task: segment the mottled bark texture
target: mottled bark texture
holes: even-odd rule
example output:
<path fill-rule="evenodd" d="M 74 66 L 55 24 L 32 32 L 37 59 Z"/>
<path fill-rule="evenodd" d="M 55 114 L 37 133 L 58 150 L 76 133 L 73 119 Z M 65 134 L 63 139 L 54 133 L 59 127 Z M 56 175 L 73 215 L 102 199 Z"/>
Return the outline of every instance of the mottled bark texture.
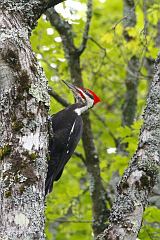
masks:
<path fill-rule="evenodd" d="M 126 90 L 124 101 L 124 103 L 122 107 L 122 124 L 123 126 L 128 125 L 126 126 L 131 126 L 134 120 L 136 111 L 137 101 L 137 92 L 139 73 L 139 62 L 138 57 L 134 55 L 129 59 L 126 71 L 126 78 L 125 82 Z M 125 19 L 123 22 L 124 31 L 123 32 L 125 38 L 127 42 L 133 40 L 131 36 L 128 35 L 128 28 L 134 27 L 136 25 L 136 21 L 135 6 L 134 0 L 123 0 L 123 17 L 124 15 Z"/>
<path fill-rule="evenodd" d="M 93 139 L 94 139 L 91 127 L 91 122 L 89 116 L 89 112 L 83 116 L 84 127 L 82 139 L 86 158 L 85 162 L 87 170 L 89 174 L 90 186 L 90 193 L 92 201 L 93 225 L 93 230 L 95 237 L 106 228 L 106 222 L 108 218 L 108 212 L 106 207 L 105 190 L 104 190 L 100 174 L 99 158 Z M 66 58 L 68 62 L 69 69 L 72 81 L 75 85 L 79 86 L 83 86 L 82 78 L 82 74 L 80 64 L 80 56 L 83 52 L 86 46 L 88 37 L 89 26 L 91 18 L 92 6 L 92 2 L 93 1 L 89 0 L 88 3 L 87 19 L 82 41 L 79 48 L 76 48 L 73 41 L 73 34 L 72 29 L 70 24 L 62 19 L 56 11 L 52 8 L 48 10 L 47 15 L 51 23 L 56 29 L 59 33 L 62 39 L 63 46 Z"/>
<path fill-rule="evenodd" d="M 44 186 L 46 171 L 46 155 L 48 151 L 47 142 L 47 133 L 48 125 L 47 121 L 49 100 L 47 85 L 47 81 L 32 52 L 29 40 L 29 36 L 33 27 L 36 25 L 36 21 L 46 7 L 46 3 L 39 0 L 28 1 L 0 0 L 0 239 L 11 240 L 24 239 L 22 240 L 44 239 Z"/>
<path fill-rule="evenodd" d="M 156 61 L 156 73 L 152 82 L 149 94 L 147 101 L 147 105 L 143 115 L 144 121 L 139 138 L 139 142 L 137 150 L 134 155 L 127 170 L 125 172 L 118 186 L 117 191 L 117 196 L 111 212 L 110 219 L 110 223 L 109 228 L 105 230 L 103 234 L 99 235 L 97 239 L 102 240 L 106 239 L 111 240 L 135 240 L 137 236 L 141 226 L 142 222 L 142 218 L 144 210 L 147 205 L 149 195 L 155 183 L 158 174 L 158 170 L 160 163 L 160 155 L 159 151 L 160 147 L 160 55 Z"/>
<path fill-rule="evenodd" d="M 139 72 L 139 60 L 136 56 L 132 56 L 129 61 L 128 63 L 126 76 L 125 83 L 126 89 L 123 106 L 122 109 L 122 125 L 125 126 L 130 126 L 133 124 L 136 112 L 137 102 L 137 92 L 139 75 L 138 70 Z"/>
<path fill-rule="evenodd" d="M 147 34 L 149 34 L 150 21 L 148 19 L 148 9 L 153 6 L 154 2 L 153 0 L 152 1 L 148 0 L 144 0 L 146 1 L 143 1 L 143 5 L 144 23 L 144 32 L 145 38 L 147 38 Z M 154 74 L 154 64 L 155 60 L 149 56 L 144 58 L 144 65 L 147 71 L 147 77 L 148 89 L 150 89 L 150 85 L 152 81 Z M 159 175 L 156 184 L 153 189 L 152 193 L 149 199 L 149 204 L 158 207 L 156 208 L 160 208 L 160 174 Z M 158 21 L 157 24 L 157 34 L 155 40 L 155 46 L 158 47 L 160 46 L 160 21 Z M 146 50 L 148 49 L 147 42 L 146 40 L 145 46 Z M 159 168 L 159 173 L 160 173 L 160 169 Z M 158 226 L 158 223 L 157 224 Z M 159 225 L 160 227 L 160 224 Z"/>
<path fill-rule="evenodd" d="M 149 32 L 149 26 L 150 24 L 148 20 L 148 15 L 150 7 L 154 4 L 154 1 L 148 0 L 144 0 L 146 1 L 143 1 L 142 9 L 143 9 L 144 20 L 144 24 L 143 33 L 145 41 L 144 42 L 144 50 L 142 51 L 147 51 L 148 49 L 148 44 L 146 38 L 147 40 L 147 35 Z M 144 65 L 148 73 L 147 76 L 148 86 L 148 90 L 150 87 L 150 85 L 152 81 L 154 74 L 154 65 L 155 59 L 151 58 L 151 56 L 145 56 L 141 64 L 142 65 L 141 68 Z M 157 22 L 157 36 L 158 38 L 158 29 L 159 25 Z M 155 46 L 157 43 L 157 39 L 156 37 L 155 40 Z M 157 45 L 156 47 L 158 47 Z"/>

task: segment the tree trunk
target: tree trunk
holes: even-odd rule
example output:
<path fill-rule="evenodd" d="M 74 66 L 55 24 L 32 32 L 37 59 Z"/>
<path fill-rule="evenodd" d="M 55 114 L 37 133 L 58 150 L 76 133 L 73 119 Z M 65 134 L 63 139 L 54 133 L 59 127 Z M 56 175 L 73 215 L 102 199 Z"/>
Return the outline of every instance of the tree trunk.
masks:
<path fill-rule="evenodd" d="M 23 1 L 1 1 L 0 2 L 0 85 L 0 165 L 0 239 L 10 239 L 14 240 L 21 239 L 25 240 L 40 239 L 44 239 L 44 185 L 47 166 L 46 162 L 48 133 L 48 124 L 47 120 L 48 112 L 49 98 L 47 88 L 47 82 L 45 77 L 32 52 L 29 40 L 30 31 L 43 11 L 45 4 L 41 1 L 30 1 L 28 4 Z"/>
<path fill-rule="evenodd" d="M 159 153 L 160 143 L 160 110 L 159 112 L 160 104 L 160 55 L 156 62 L 156 73 L 150 89 L 149 95 L 147 101 L 147 105 L 144 114 L 144 123 L 140 133 L 139 144 L 136 152 L 134 155 L 128 168 L 125 172 L 119 184 L 117 191 L 117 196 L 111 212 L 109 228 L 105 230 L 103 234 L 99 235 L 97 239 L 102 240 L 106 239 L 111 240 L 135 240 L 141 227 L 143 214 L 145 207 L 147 206 L 149 195 L 155 184 L 158 174 L 158 170 L 160 163 L 160 157 Z"/>
<path fill-rule="evenodd" d="M 139 76 L 139 60 L 137 56 L 133 55 L 128 61 L 126 77 L 125 83 L 126 87 L 126 91 L 124 99 L 124 103 L 122 107 L 122 125 L 125 126 L 131 126 L 133 123 L 135 117 L 137 104 L 137 92 Z M 136 23 L 135 5 L 134 0 L 123 0 L 123 13 L 124 17 L 126 17 L 125 21 L 123 22 L 124 30 L 123 32 L 125 40 L 128 42 L 132 40 L 132 37 L 129 36 L 127 30 L 128 27 L 135 27 Z"/>

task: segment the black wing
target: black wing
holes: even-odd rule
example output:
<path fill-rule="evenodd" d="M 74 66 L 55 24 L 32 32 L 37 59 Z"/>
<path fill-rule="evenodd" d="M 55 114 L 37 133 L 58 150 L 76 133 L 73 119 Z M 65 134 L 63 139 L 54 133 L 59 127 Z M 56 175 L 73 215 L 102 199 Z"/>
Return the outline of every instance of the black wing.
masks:
<path fill-rule="evenodd" d="M 83 129 L 83 122 L 81 116 L 77 116 L 74 121 L 73 123 L 69 122 L 68 124 L 64 124 L 64 125 L 63 129 L 62 127 L 58 129 L 58 127 L 56 127 L 56 120 L 53 125 L 54 138 L 50 140 L 50 159 L 48 163 L 48 170 L 45 189 L 46 194 L 52 191 L 53 186 L 53 182 L 58 180 L 61 176 L 65 165 L 68 161 L 72 155 L 81 137 Z"/>

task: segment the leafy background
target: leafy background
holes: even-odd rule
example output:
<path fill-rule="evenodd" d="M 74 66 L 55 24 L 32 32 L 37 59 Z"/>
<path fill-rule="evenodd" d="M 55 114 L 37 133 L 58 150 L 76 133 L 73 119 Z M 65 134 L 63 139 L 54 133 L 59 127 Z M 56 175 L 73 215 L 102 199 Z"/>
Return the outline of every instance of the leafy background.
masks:
<path fill-rule="evenodd" d="M 91 111 L 92 128 L 94 135 L 94 140 L 100 159 L 101 175 L 105 188 L 107 192 L 111 191 L 115 184 L 114 180 L 118 174 L 122 175 L 129 161 L 136 149 L 140 127 L 142 123 L 142 114 L 145 106 L 146 98 L 150 83 L 149 69 L 146 67 L 144 59 L 147 58 L 154 60 L 158 53 L 158 28 L 160 4 L 159 1 L 150 1 L 147 6 L 147 32 L 145 28 L 144 4 L 143 1 L 135 1 L 135 8 L 137 22 L 135 26 L 126 28 L 131 40 L 126 40 L 123 33 L 123 0 L 116 1 L 94 0 L 93 9 L 93 14 L 90 28 L 89 37 L 86 50 L 81 57 L 81 66 L 84 85 L 98 94 L 101 98 L 101 103 L 96 106 L 94 110 L 101 119 L 97 119 L 97 116 Z M 59 240 L 65 239 L 72 240 L 76 239 L 91 240 L 93 237 L 91 224 L 92 222 L 92 206 L 89 191 L 89 185 L 87 173 L 84 165 L 80 158 L 73 156 L 69 163 L 65 169 L 61 180 L 54 185 L 54 191 L 47 197 L 46 218 L 46 236 L 48 240 L 54 239 Z M 44 70 L 50 86 L 62 97 L 72 104 L 74 102 L 72 95 L 60 80 L 64 79 L 70 82 L 70 78 L 67 62 L 65 58 L 61 39 L 59 35 L 47 19 L 44 14 L 38 22 L 38 25 L 34 31 L 31 38 L 32 47 L 40 63 Z M 135 119 L 133 125 L 129 127 L 122 125 L 122 107 L 124 103 L 126 90 L 125 83 L 127 65 L 129 60 L 133 55 L 137 56 L 140 62 L 137 105 Z M 68 1 L 68 3 L 59 4 L 56 8 L 66 20 L 72 25 L 74 36 L 74 41 L 77 46 L 81 41 L 86 18 L 86 1 Z M 160 239 L 160 210 L 155 206 L 150 206 L 145 211 L 142 229 L 139 234 L 139 239 Z M 58 102 L 51 97 L 50 114 L 56 113 L 63 108 Z M 125 144 L 126 155 L 116 149 L 114 138 L 121 140 L 121 144 Z M 81 141 L 75 151 L 84 154 Z"/>

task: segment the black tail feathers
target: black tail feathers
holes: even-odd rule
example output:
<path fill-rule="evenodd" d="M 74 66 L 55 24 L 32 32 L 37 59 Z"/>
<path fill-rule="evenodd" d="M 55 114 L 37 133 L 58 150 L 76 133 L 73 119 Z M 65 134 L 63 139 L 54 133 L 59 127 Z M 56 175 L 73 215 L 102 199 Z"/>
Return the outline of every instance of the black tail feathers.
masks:
<path fill-rule="evenodd" d="M 52 174 L 49 178 L 47 177 L 45 184 L 45 196 L 50 193 L 53 189 L 53 176 Z"/>

